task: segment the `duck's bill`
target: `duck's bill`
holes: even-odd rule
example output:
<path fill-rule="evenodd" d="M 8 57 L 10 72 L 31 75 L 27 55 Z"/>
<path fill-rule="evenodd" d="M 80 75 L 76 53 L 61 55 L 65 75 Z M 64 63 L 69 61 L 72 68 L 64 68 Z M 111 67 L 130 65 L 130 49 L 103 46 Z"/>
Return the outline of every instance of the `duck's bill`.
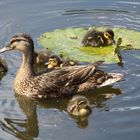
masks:
<path fill-rule="evenodd" d="M 101 87 L 113 84 L 119 81 L 123 78 L 123 74 L 117 73 L 109 73 L 107 74 L 111 77 L 110 78 L 101 84 L 100 87 Z"/>
<path fill-rule="evenodd" d="M 0 49 L 0 53 L 2 53 L 8 51 L 13 50 L 13 48 L 9 47 L 9 44 L 6 45 L 6 46 Z"/>

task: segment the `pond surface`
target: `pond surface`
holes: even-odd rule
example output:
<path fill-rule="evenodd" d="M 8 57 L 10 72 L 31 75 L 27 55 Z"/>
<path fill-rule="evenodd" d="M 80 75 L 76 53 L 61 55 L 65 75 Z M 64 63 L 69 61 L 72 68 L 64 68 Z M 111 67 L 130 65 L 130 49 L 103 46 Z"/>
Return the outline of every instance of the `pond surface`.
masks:
<path fill-rule="evenodd" d="M 15 97 L 13 90 L 13 81 L 15 77 L 16 71 L 19 67 L 21 62 L 21 57 L 19 53 L 15 52 L 2 54 L 1 56 L 5 58 L 9 66 L 9 70 L 0 83 L 0 140 L 32 139 L 45 140 L 67 140 L 86 140 L 99 140 L 103 139 L 110 140 L 138 140 L 140 136 L 140 68 L 140 51 L 136 50 L 131 50 L 127 51 L 121 51 L 122 58 L 122 62 L 121 66 L 116 64 L 108 65 L 104 68 L 107 71 L 124 73 L 124 80 L 111 86 L 108 86 L 94 91 L 86 95 L 92 105 L 92 114 L 87 118 L 81 120 L 77 120 L 69 116 L 66 111 L 68 99 L 64 99 L 50 100 L 44 103 L 40 102 L 40 103 L 19 97 Z M 12 35 L 17 32 L 23 32 L 31 34 L 35 42 L 36 48 L 40 47 L 37 43 L 36 38 L 46 31 L 51 31 L 58 28 L 79 27 L 87 27 L 91 25 L 99 26 L 120 27 L 132 29 L 140 31 L 140 0 L 73 0 L 69 1 L 65 0 L 52 0 L 54 1 L 46 0 L 41 0 L 37 1 L 31 0 L 0 0 L 0 42 L 1 46 L 5 44 Z"/>

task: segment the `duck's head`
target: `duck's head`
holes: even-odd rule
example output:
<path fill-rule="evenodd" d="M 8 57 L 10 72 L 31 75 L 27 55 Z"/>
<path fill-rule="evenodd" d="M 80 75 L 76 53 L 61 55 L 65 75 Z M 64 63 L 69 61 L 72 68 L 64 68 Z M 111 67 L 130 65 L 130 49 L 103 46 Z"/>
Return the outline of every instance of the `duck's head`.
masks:
<path fill-rule="evenodd" d="M 50 70 L 51 69 L 52 69 L 56 67 L 59 67 L 61 63 L 61 58 L 60 57 L 56 55 L 52 55 L 51 57 L 50 55 L 48 62 L 46 64 Z"/>
<path fill-rule="evenodd" d="M 6 46 L 0 49 L 0 53 L 7 51 L 16 50 L 20 51 L 24 53 L 30 52 L 34 53 L 34 44 L 32 39 L 30 35 L 23 33 L 18 33 L 14 35 L 7 44 Z"/>
<path fill-rule="evenodd" d="M 114 34 L 113 30 L 109 29 L 107 29 L 103 34 L 106 39 L 113 42 L 114 44 L 115 42 L 114 38 Z"/>
<path fill-rule="evenodd" d="M 74 116 L 81 117 L 88 116 L 91 112 L 91 108 L 89 102 L 86 97 L 78 95 L 76 96 L 74 96 L 70 101 L 68 105 L 67 110 L 69 113 L 70 114 Z"/>

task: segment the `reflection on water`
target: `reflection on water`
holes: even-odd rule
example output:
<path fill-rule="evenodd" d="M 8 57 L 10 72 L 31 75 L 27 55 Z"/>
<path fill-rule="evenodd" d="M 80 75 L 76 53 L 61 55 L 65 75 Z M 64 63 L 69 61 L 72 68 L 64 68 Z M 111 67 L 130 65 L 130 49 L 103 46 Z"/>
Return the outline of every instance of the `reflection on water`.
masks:
<path fill-rule="evenodd" d="M 53 108 L 63 111 L 67 112 L 67 106 L 69 99 L 70 98 L 63 98 L 57 99 L 57 103 L 55 98 L 47 101 L 45 100 L 36 100 L 28 98 L 24 96 L 15 95 L 17 101 L 23 113 L 25 114 L 26 118 L 27 119 L 21 119 L 23 120 L 16 118 L 13 119 L 9 118 L 4 118 L 4 120 L 2 121 L 0 121 L 0 127 L 6 132 L 17 137 L 17 138 L 26 139 L 31 139 L 35 138 L 39 136 L 39 125 L 37 111 L 37 106 L 42 107 L 48 109 Z M 112 86 L 108 86 L 100 89 L 97 89 L 94 93 L 90 92 L 85 95 L 85 97 L 89 100 L 91 105 L 92 105 L 93 112 L 94 114 L 94 108 L 99 108 L 103 109 L 103 107 L 106 111 L 106 106 L 105 101 L 113 97 L 121 94 L 121 90 L 117 88 L 116 89 L 111 87 Z M 77 124 L 78 127 L 81 128 L 86 128 L 88 125 L 88 117 L 90 116 L 79 117 L 75 117 L 69 116 L 72 117 L 74 119 Z"/>
<path fill-rule="evenodd" d="M 6 118 L 5 117 L 3 123 L 1 120 L 1 128 L 8 133 L 9 133 L 19 138 L 24 139 L 31 139 L 35 137 L 38 137 L 39 131 L 38 125 L 37 114 L 36 109 L 37 105 L 35 101 L 31 99 L 22 97 L 18 97 L 16 98 L 18 102 L 21 109 L 25 115 L 26 117 L 27 118 L 23 120 L 15 118 L 15 119 Z"/>

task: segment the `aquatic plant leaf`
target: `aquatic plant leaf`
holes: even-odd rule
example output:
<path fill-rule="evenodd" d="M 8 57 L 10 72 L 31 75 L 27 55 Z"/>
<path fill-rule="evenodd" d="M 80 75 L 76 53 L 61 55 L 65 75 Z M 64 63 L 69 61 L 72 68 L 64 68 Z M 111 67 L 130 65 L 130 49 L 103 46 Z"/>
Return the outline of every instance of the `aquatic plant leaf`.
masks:
<path fill-rule="evenodd" d="M 125 50 L 126 50 L 130 49 L 128 50 L 133 49 L 140 49 L 140 32 L 128 29 L 120 28 L 115 28 L 113 29 L 115 33 L 115 37 L 116 39 L 120 38 L 122 39 L 122 43 L 120 45 L 120 49 Z"/>
<path fill-rule="evenodd" d="M 60 55 L 61 54 L 66 57 L 68 57 L 72 59 L 84 62 L 93 62 L 101 60 L 103 60 L 107 63 L 117 63 L 120 61 L 117 54 L 115 52 L 116 45 L 109 46 L 105 47 L 101 47 L 97 48 L 88 46 L 84 47 L 81 46 L 81 41 L 87 30 L 86 28 L 68 28 L 66 29 L 57 29 L 51 32 L 47 32 L 41 35 L 38 39 L 39 44 L 43 47 L 51 49 L 55 53 Z M 123 42 L 119 42 L 119 49 L 125 49 L 140 48 L 140 45 L 138 45 L 138 38 L 140 38 L 140 33 L 132 30 L 118 28 L 114 28 L 113 30 L 115 33 L 115 40 L 119 39 L 117 38 L 122 38 L 118 40 Z M 106 29 L 106 27 L 98 27 L 97 29 L 102 31 Z M 135 37 L 134 35 L 135 33 Z"/>

